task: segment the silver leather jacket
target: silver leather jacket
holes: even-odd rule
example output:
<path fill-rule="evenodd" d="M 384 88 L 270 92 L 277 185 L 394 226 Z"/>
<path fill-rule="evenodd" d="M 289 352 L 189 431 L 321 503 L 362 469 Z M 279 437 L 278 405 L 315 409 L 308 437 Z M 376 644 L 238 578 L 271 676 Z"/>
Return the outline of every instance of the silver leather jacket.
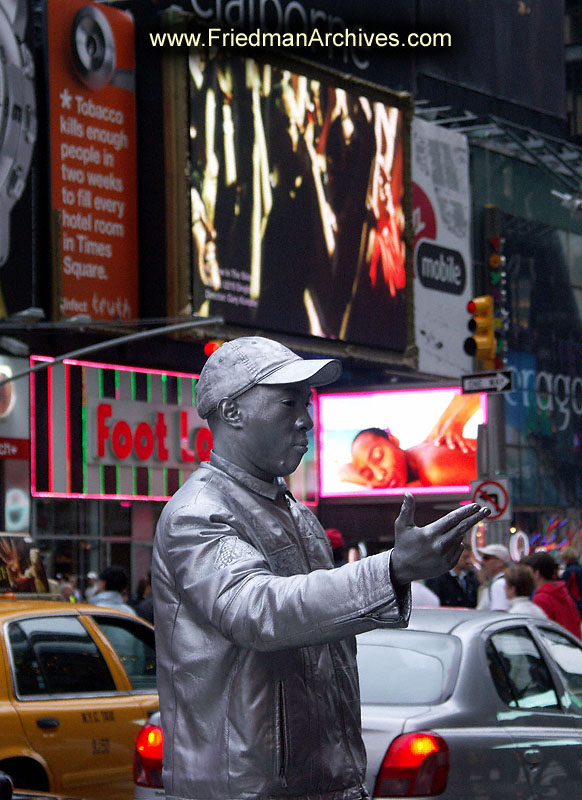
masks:
<path fill-rule="evenodd" d="M 268 485 L 214 455 L 193 474 L 163 509 L 156 532 L 152 571 L 160 703 L 164 736 L 164 783 L 167 800 L 247 798 L 311 798 L 319 800 L 355 800 L 365 797 L 365 751 L 361 737 L 359 693 L 354 634 L 384 625 L 406 627 L 410 610 L 409 587 L 396 593 L 391 583 L 388 552 L 334 569 L 331 549 L 325 532 L 313 514 L 293 499 L 283 481 Z"/>

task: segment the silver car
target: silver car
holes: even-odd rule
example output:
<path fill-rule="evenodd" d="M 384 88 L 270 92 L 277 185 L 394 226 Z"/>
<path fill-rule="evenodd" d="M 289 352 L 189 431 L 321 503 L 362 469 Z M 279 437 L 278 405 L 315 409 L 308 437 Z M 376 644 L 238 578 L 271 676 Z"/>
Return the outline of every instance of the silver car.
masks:
<path fill-rule="evenodd" d="M 407 630 L 377 630 L 358 636 L 358 658 L 362 705 L 362 728 L 368 755 L 367 789 L 376 798 L 437 797 L 450 800 L 538 800 L 582 797 L 582 643 L 555 623 L 501 612 L 485 612 L 457 609 L 437 608 L 413 611 Z M 147 748 L 147 737 L 142 730 L 135 753 L 136 800 L 150 800 L 161 795 L 161 747 L 156 761 Z M 152 743 L 159 719 L 150 719 Z"/>

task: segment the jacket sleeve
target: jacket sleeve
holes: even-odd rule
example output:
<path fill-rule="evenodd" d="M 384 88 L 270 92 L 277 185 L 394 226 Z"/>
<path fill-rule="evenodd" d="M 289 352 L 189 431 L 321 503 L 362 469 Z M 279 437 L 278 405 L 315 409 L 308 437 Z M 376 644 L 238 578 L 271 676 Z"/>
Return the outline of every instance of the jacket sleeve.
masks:
<path fill-rule="evenodd" d="M 176 509 L 156 534 L 160 555 L 166 562 L 167 574 L 173 577 L 175 591 L 194 618 L 209 623 L 239 647 L 265 651 L 326 643 L 382 626 L 406 627 L 410 612 L 410 586 L 406 585 L 397 591 L 390 578 L 390 551 L 333 569 L 283 577 L 272 574 L 266 560 L 260 552 L 237 534 L 235 520 L 229 511 L 206 507 L 198 500 L 195 504 Z"/>

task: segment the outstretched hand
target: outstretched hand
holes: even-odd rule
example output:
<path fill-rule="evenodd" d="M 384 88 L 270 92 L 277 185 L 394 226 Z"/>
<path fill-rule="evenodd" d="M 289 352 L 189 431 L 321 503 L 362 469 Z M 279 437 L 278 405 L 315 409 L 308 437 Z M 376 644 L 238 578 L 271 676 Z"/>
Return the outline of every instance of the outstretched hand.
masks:
<path fill-rule="evenodd" d="M 490 509 L 473 504 L 460 507 L 437 520 L 423 527 L 416 526 L 414 520 L 415 502 L 413 496 L 406 492 L 400 513 L 395 523 L 395 543 L 391 558 L 391 575 L 394 582 L 401 584 L 416 580 L 438 576 L 450 570 L 457 562 L 462 552 L 464 535 L 474 525 L 490 514 Z"/>

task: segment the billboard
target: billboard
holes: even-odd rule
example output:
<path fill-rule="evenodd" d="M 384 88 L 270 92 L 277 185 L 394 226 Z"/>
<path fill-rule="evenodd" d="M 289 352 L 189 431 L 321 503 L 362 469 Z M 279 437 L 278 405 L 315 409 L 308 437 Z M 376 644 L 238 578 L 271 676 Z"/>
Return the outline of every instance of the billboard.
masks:
<path fill-rule="evenodd" d="M 192 49 L 189 56 L 191 192 L 194 312 L 202 315 L 219 314 L 229 323 L 300 335 L 312 335 L 403 352 L 407 344 L 407 255 L 404 241 L 408 139 L 407 121 L 401 108 L 369 98 L 335 83 L 287 69 L 220 52 L 209 55 Z"/>
<path fill-rule="evenodd" d="M 486 394 L 462 395 L 459 387 L 387 390 L 352 393 L 318 393 L 319 443 L 319 493 L 321 497 L 376 497 L 401 495 L 407 490 L 420 495 L 451 494 L 468 494 L 470 481 L 477 478 L 476 446 L 477 426 L 486 420 Z"/>
<path fill-rule="evenodd" d="M 103 4 L 73 0 L 48 0 L 45 19 L 48 58 L 51 208 L 55 316 L 67 317 L 83 314 L 97 320 L 125 320 L 138 317 L 137 198 L 136 122 L 134 84 L 134 19 L 126 12 Z"/>
<path fill-rule="evenodd" d="M 0 387 L 0 461 L 6 459 L 28 460 L 30 455 L 29 444 L 29 388 L 26 380 L 17 380 L 3 383 Z M 21 373 L 27 369 L 28 363 L 26 359 L 0 356 L 0 381 L 5 381 L 14 375 Z"/>
<path fill-rule="evenodd" d="M 11 534 L 4 532 L 0 532 L 0 593 L 21 593 L 48 594 L 50 589 L 44 566 L 39 551 L 34 545 L 32 538 L 25 534 Z"/>
<path fill-rule="evenodd" d="M 167 500 L 200 463 L 209 459 L 212 437 L 206 422 L 200 419 L 194 407 L 197 374 L 192 374 L 71 360 L 50 366 L 52 358 L 34 355 L 30 361 L 36 366 L 47 365 L 48 369 L 33 373 L 31 381 L 31 495 L 39 497 L 69 497 L 128 500 Z"/>
<path fill-rule="evenodd" d="M 464 353 L 459 332 L 466 329 L 468 319 L 466 305 L 473 295 L 473 271 L 471 257 L 471 205 L 469 175 L 469 150 L 466 137 L 454 131 L 414 118 L 412 128 L 412 212 L 414 231 L 414 283 L 415 331 L 419 357 L 418 367 L 421 372 L 455 378 L 472 371 L 474 361 Z"/>

